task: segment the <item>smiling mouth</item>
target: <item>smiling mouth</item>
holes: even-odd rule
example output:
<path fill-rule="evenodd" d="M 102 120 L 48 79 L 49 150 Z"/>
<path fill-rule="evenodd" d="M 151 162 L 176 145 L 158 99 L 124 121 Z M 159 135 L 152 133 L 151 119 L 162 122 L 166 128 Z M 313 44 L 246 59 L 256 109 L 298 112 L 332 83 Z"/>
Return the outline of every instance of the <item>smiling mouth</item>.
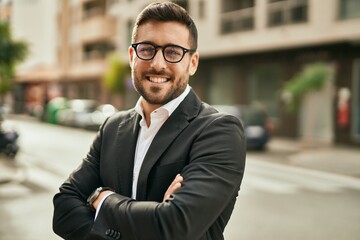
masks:
<path fill-rule="evenodd" d="M 148 80 L 153 83 L 164 83 L 169 81 L 170 80 L 169 78 L 161 77 L 155 77 L 151 76 L 149 77 L 150 76 L 146 77 L 147 79 Z"/>

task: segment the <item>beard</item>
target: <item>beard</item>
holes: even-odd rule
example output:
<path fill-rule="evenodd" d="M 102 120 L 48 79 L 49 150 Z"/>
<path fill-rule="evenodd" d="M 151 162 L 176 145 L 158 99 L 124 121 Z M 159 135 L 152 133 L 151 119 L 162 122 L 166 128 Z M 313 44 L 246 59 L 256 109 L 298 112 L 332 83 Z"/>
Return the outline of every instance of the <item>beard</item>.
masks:
<path fill-rule="evenodd" d="M 185 89 L 188 83 L 188 79 L 185 75 L 181 76 L 177 79 L 170 73 L 165 71 L 155 71 L 153 68 L 143 73 L 140 73 L 132 70 L 132 74 L 133 84 L 136 91 L 149 103 L 155 105 L 164 105 L 179 96 Z M 147 87 L 145 83 L 149 80 L 145 77 L 149 74 L 152 75 L 156 75 L 167 76 L 168 80 L 164 85 L 154 86 Z"/>

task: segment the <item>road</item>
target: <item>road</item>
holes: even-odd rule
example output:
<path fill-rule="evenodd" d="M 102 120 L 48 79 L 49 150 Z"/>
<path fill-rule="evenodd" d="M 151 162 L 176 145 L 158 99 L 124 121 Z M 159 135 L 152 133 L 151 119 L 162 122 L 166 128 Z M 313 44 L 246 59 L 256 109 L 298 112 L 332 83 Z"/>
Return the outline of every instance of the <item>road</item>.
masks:
<path fill-rule="evenodd" d="M 280 157 L 270 150 L 262 154 L 252 152 L 248 153 L 246 169 L 241 191 L 231 219 L 225 232 L 226 240 L 336 240 L 360 240 L 360 183 L 359 179 L 276 163 L 272 159 Z M 14 167 L 14 177 L 18 180 L 0 184 L 0 204 L 1 209 L 0 222 L 0 240 L 37 240 L 41 239 L 52 240 L 60 239 L 51 231 L 52 207 L 52 198 L 58 187 L 71 171 L 77 166 L 86 154 L 95 134 L 94 132 L 45 124 L 34 121 L 17 120 L 11 120 L 17 127 L 21 135 L 20 143 L 22 149 L 14 163 L 8 163 L 10 167 Z"/>

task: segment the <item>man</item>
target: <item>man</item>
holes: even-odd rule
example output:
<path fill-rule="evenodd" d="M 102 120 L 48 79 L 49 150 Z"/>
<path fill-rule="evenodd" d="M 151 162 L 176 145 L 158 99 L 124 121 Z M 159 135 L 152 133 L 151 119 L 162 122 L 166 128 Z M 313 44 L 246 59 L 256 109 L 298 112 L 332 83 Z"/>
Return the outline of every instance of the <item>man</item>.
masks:
<path fill-rule="evenodd" d="M 134 109 L 122 111 L 106 120 L 100 128 L 89 152 L 79 168 L 73 172 L 60 188 L 60 192 L 54 196 L 54 207 L 53 230 L 64 239 L 102 239 L 173 240 L 224 239 L 223 231 L 232 213 L 244 171 L 245 159 L 245 143 L 243 129 L 238 119 L 228 115 L 221 114 L 207 104 L 202 103 L 188 84 L 189 76 L 195 73 L 198 65 L 199 55 L 196 51 L 197 45 L 197 31 L 194 23 L 184 9 L 171 2 L 152 3 L 142 11 L 136 20 L 129 55 L 134 87 L 141 96 Z"/>

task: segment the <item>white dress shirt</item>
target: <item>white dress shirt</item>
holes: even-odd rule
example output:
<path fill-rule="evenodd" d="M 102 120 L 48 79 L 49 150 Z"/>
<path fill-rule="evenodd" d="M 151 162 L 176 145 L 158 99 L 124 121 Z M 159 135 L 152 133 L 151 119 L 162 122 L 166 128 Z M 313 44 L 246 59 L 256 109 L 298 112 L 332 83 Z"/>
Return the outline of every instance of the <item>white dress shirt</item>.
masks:
<path fill-rule="evenodd" d="M 133 174 L 132 195 L 132 199 L 136 199 L 137 184 L 140 170 L 144 159 L 149 147 L 158 131 L 164 123 L 184 99 L 190 91 L 190 87 L 188 84 L 185 91 L 176 98 L 164 105 L 160 107 L 153 111 L 150 115 L 150 126 L 147 126 L 145 118 L 143 112 L 142 103 L 142 97 L 140 97 L 135 107 L 135 111 L 140 114 L 142 118 L 140 122 L 140 127 L 135 154 Z"/>

